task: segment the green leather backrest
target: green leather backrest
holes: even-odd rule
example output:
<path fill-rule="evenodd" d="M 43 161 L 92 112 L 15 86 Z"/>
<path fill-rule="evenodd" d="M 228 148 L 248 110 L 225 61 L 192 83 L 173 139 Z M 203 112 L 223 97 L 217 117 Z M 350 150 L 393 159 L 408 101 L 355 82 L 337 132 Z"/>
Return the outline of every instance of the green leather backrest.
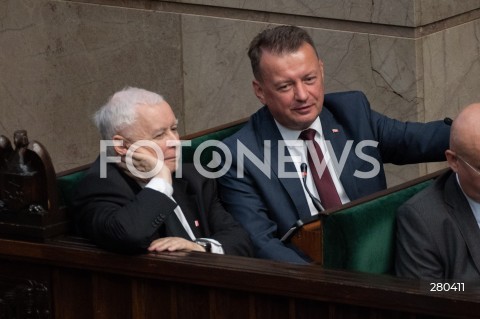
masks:
<path fill-rule="evenodd" d="M 182 161 L 185 163 L 192 163 L 193 161 L 195 151 L 202 142 L 211 140 L 215 140 L 219 141 L 231 135 L 240 129 L 245 124 L 240 124 L 216 131 L 191 139 L 191 146 L 182 147 Z M 76 187 L 86 172 L 86 170 L 78 171 L 71 174 L 65 175 L 57 178 L 57 183 L 59 191 L 60 202 L 67 207 L 71 207 L 74 193 Z M 200 153 L 200 161 L 202 165 L 207 165 L 212 159 L 212 153 L 215 148 L 213 147 L 208 147 Z"/>
<path fill-rule="evenodd" d="M 78 184 L 84 176 L 87 170 L 81 170 L 83 171 L 78 171 L 71 174 L 65 175 L 57 178 L 57 183 L 58 191 L 60 202 L 60 204 L 67 207 L 67 209 L 72 206 L 72 201 L 75 189 Z"/>
<path fill-rule="evenodd" d="M 200 144 L 206 141 L 220 141 L 238 131 L 244 124 L 239 124 L 234 126 L 230 127 L 217 131 L 204 135 L 198 137 L 191 140 L 191 146 L 186 146 L 182 147 L 182 163 L 193 163 L 194 154 Z M 205 166 L 212 160 L 212 152 L 214 149 L 214 147 L 208 147 L 200 153 L 200 163 Z"/>
<path fill-rule="evenodd" d="M 374 273 L 392 273 L 393 269 L 395 218 L 396 209 L 404 202 L 416 193 L 427 186 L 432 181 L 427 181 L 368 202 L 337 212 L 326 219 L 324 231 L 324 267 Z M 187 163 L 193 162 L 195 151 L 202 142 L 210 140 L 222 140 L 239 130 L 244 124 L 240 124 L 197 137 L 191 140 L 191 146 L 182 148 L 182 162 Z M 67 208 L 71 207 L 75 188 L 84 175 L 86 171 L 84 170 L 57 178 L 60 200 Z M 200 161 L 202 165 L 207 165 L 212 159 L 212 152 L 214 148 L 210 147 L 202 151 L 200 155 Z"/>
<path fill-rule="evenodd" d="M 395 219 L 397 208 L 414 195 L 432 183 L 432 179 L 375 199 L 334 213 L 325 219 L 324 236 L 324 267 L 328 268 L 382 274 L 393 274 L 395 241 Z"/>

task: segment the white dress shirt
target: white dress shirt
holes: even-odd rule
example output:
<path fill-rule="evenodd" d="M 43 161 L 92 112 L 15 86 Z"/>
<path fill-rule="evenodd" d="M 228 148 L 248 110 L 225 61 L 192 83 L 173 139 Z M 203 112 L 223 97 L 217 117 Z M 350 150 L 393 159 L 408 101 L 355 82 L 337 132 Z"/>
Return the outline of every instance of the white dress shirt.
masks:
<path fill-rule="evenodd" d="M 176 202 L 172 196 L 173 194 L 173 187 L 165 179 L 161 178 L 154 177 L 143 187 L 146 187 L 158 191 L 168 196 L 172 200 L 176 203 Z M 185 217 L 180 207 L 177 203 L 176 209 L 175 207 L 174 212 L 178 218 L 188 234 L 191 240 L 194 241 L 197 239 L 194 235 L 192 230 Z M 213 239 L 207 238 L 197 238 L 207 241 L 211 243 L 211 253 L 224 254 L 223 246 L 217 241 Z"/>
<path fill-rule="evenodd" d="M 301 166 L 302 162 L 308 164 L 307 145 L 305 141 L 298 139 L 302 131 L 288 129 L 275 120 L 277 126 L 280 132 L 295 165 L 299 178 L 302 179 Z M 318 117 L 317 117 L 310 127 L 316 131 L 315 138 L 323 153 L 329 171 L 342 204 L 346 203 L 350 201 L 339 179 L 339 175 L 335 169 L 334 165 L 323 134 L 321 123 Z M 307 171 L 306 184 L 312 194 L 318 199 L 320 199 L 311 174 L 311 170 L 310 167 Z M 312 215 L 316 215 L 318 213 L 302 182 L 302 186 Z"/>

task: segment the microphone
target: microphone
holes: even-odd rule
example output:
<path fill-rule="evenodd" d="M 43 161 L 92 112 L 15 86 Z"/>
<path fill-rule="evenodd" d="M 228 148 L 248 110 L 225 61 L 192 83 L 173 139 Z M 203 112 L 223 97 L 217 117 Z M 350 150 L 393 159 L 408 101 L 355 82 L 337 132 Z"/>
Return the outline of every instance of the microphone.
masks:
<path fill-rule="evenodd" d="M 295 232 L 299 229 L 305 224 L 317 219 L 323 220 L 327 215 L 323 213 L 324 209 L 319 199 L 318 199 L 311 193 L 306 184 L 307 168 L 307 163 L 301 163 L 301 171 L 303 184 L 314 205 L 318 212 L 318 214 L 310 217 L 305 220 L 300 219 L 296 221 L 294 225 L 283 235 L 280 241 L 285 243 L 285 242 L 289 241 L 291 237 L 295 234 Z"/>
<path fill-rule="evenodd" d="M 305 163 L 301 163 L 301 171 L 303 184 L 307 192 L 319 214 L 324 211 L 325 211 L 325 209 L 322 205 L 319 199 L 318 199 L 312 194 L 307 186 L 306 182 L 307 172 L 307 164 Z"/>

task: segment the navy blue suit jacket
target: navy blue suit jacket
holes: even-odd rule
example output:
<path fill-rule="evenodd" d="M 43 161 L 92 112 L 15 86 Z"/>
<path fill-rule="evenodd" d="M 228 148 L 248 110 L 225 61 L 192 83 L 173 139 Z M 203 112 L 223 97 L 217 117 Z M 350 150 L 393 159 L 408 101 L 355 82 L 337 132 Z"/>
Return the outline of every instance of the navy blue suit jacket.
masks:
<path fill-rule="evenodd" d="M 299 178 L 279 178 L 280 173 L 278 153 L 279 143 L 282 137 L 268 108 L 264 105 L 241 130 L 223 141 L 232 152 L 232 164 L 227 173 L 220 178 L 220 190 L 221 198 L 228 211 L 244 226 L 252 239 L 257 257 L 296 263 L 305 263 L 309 260 L 295 247 L 285 245 L 279 240 L 297 220 L 312 216 Z M 423 123 L 402 122 L 389 118 L 371 110 L 369 103 L 364 94 L 360 92 L 344 92 L 325 95 L 324 105 L 320 115 L 323 132 L 326 140 L 331 142 L 338 161 L 349 139 L 353 142 L 340 178 L 349 199 L 353 200 L 386 188 L 386 180 L 382 163 L 404 164 L 445 160 L 444 152 L 448 147 L 450 127 L 442 121 Z M 261 160 L 264 160 L 264 141 L 270 141 L 271 145 L 267 150 L 271 157 L 269 176 L 247 158 L 243 164 L 244 177 L 237 177 L 237 147 L 240 142 Z M 362 159 L 354 152 L 358 143 L 367 140 L 379 142 L 377 147 L 366 146 L 362 150 Z M 380 165 L 380 170 L 374 177 L 365 179 L 357 176 L 372 170 L 375 159 Z M 284 171 L 296 172 L 293 162 L 285 162 Z M 285 147 L 285 152 L 288 157 L 288 151 Z"/>

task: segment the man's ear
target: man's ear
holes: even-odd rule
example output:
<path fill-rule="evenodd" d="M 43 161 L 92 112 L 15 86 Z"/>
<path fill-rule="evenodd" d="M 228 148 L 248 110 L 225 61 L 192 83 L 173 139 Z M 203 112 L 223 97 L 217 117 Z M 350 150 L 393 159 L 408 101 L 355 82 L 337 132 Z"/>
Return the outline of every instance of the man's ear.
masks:
<path fill-rule="evenodd" d="M 458 170 L 458 158 L 455 153 L 451 150 L 449 149 L 445 151 L 445 155 L 448 163 L 451 169 L 455 172 L 459 171 Z"/>
<path fill-rule="evenodd" d="M 318 61 L 319 61 L 319 64 L 321 72 L 322 81 L 324 81 L 324 71 L 323 62 L 320 58 Z"/>
<path fill-rule="evenodd" d="M 254 91 L 255 94 L 262 104 L 266 104 L 264 92 L 262 86 L 259 81 L 255 79 L 255 80 L 252 81 L 252 83 Z"/>
<path fill-rule="evenodd" d="M 121 156 L 125 156 L 128 150 L 128 146 L 126 141 L 125 138 L 120 135 L 114 135 L 112 139 L 114 142 L 119 144 L 119 145 L 114 146 L 114 148 L 117 154 Z M 118 143 L 119 141 L 122 143 Z"/>

